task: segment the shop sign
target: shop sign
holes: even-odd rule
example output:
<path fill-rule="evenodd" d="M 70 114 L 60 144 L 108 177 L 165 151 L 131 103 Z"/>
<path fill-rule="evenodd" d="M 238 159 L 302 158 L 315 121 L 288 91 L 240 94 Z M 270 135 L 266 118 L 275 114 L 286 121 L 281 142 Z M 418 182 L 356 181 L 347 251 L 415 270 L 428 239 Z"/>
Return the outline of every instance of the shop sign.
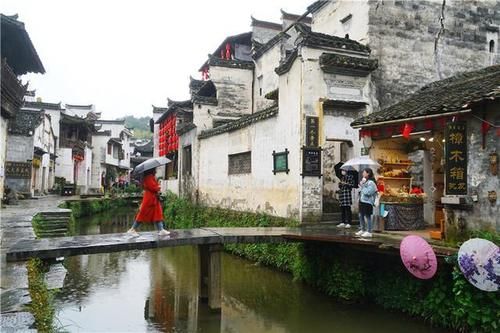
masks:
<path fill-rule="evenodd" d="M 279 172 L 285 172 L 288 174 L 290 170 L 289 171 L 288 164 L 288 158 L 289 152 L 286 148 L 285 151 L 276 153 L 277 152 L 273 151 L 273 173 L 275 174 Z"/>
<path fill-rule="evenodd" d="M 303 147 L 303 156 L 302 177 L 309 176 L 315 176 L 320 177 L 322 176 L 321 171 L 321 148 L 317 148 Z"/>
<path fill-rule="evenodd" d="M 5 164 L 5 173 L 6 177 L 17 178 L 31 178 L 31 174 L 32 164 L 31 162 L 12 162 L 6 161 Z"/>
<path fill-rule="evenodd" d="M 455 122 L 447 124 L 445 132 L 445 171 L 446 195 L 467 195 L 467 131 L 465 122 Z"/>
<path fill-rule="evenodd" d="M 306 118 L 306 146 L 309 147 L 318 147 L 319 143 L 319 121 L 318 117 L 308 116 Z"/>

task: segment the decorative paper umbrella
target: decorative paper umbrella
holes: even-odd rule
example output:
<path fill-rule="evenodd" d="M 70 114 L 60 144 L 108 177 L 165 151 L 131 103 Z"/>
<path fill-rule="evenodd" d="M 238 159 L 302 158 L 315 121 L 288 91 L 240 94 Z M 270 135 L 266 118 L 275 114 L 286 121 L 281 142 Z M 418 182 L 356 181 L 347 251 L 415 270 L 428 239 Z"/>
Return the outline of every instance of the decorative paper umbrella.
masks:
<path fill-rule="evenodd" d="M 348 170 L 353 168 L 357 169 L 361 166 L 367 166 L 365 167 L 375 168 L 375 169 L 380 167 L 380 164 L 366 156 L 362 156 L 354 158 L 353 158 L 349 160 L 344 164 L 342 165 L 341 169 L 343 169 Z"/>
<path fill-rule="evenodd" d="M 458 252 L 458 261 L 460 269 L 468 281 L 476 287 L 484 291 L 495 291 L 499 290 L 500 280 L 500 252 L 499 247 L 492 242 L 484 239 L 474 238 L 463 243 Z"/>
<path fill-rule="evenodd" d="M 429 279 L 433 277 L 437 270 L 437 261 L 436 256 L 431 246 L 421 237 L 414 235 L 410 235 L 403 239 L 400 245 L 400 255 L 403 263 L 409 272 L 418 278 L 423 279 Z"/>

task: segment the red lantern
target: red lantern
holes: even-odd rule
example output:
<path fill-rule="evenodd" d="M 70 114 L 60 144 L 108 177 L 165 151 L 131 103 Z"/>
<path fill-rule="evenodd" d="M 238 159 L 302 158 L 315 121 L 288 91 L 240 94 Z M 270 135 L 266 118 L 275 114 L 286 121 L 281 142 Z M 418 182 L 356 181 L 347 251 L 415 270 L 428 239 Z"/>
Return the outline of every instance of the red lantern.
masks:
<path fill-rule="evenodd" d="M 407 123 L 405 123 L 403 128 L 402 135 L 404 138 L 408 139 L 410 136 L 411 132 L 412 132 L 414 127 L 413 124 Z"/>

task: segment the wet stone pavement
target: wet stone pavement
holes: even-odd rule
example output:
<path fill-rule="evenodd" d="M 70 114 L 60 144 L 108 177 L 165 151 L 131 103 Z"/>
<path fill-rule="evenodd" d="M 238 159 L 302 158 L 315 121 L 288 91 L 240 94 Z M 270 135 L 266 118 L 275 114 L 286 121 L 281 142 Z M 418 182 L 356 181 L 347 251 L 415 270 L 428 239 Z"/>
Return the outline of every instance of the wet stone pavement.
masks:
<path fill-rule="evenodd" d="M 36 332 L 36 330 L 31 330 L 34 320 L 33 316 L 28 312 L 26 312 L 25 306 L 31 302 L 28 290 L 28 283 L 26 262 L 7 263 L 5 254 L 10 247 L 21 239 L 35 239 L 35 235 L 31 223 L 33 216 L 41 211 L 52 210 L 58 210 L 57 206 L 65 199 L 58 196 L 47 196 L 36 199 L 28 200 L 21 200 L 18 205 L 11 205 L 3 207 L 0 212 L 0 245 L 1 251 L 0 262 L 1 280 L 0 278 L 1 308 L 1 321 L 0 328 L 2 332 Z M 50 287 L 57 287 L 61 284 L 57 281 L 62 275 L 62 269 L 58 266 L 53 269 L 51 266 L 52 276 L 56 276 L 56 279 L 51 279 L 49 273 L 47 281 Z"/>

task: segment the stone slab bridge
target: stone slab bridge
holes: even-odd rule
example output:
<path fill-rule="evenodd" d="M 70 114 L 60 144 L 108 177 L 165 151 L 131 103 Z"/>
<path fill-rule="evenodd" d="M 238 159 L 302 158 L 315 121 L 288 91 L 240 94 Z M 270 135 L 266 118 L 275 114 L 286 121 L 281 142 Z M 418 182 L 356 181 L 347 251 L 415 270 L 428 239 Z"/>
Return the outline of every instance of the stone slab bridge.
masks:
<path fill-rule="evenodd" d="M 221 253 L 224 244 L 272 243 L 295 242 L 321 242 L 336 243 L 371 252 L 380 252 L 392 254 L 399 254 L 399 247 L 400 239 L 389 239 L 382 237 L 375 237 L 371 239 L 365 239 L 354 237 L 353 232 L 342 229 L 294 228 L 268 227 L 270 228 L 206 228 L 173 230 L 170 236 L 158 236 L 156 232 L 142 232 L 139 237 L 132 237 L 124 233 L 33 239 L 23 239 L 14 244 L 6 253 L 6 261 L 23 261 L 33 258 L 39 258 L 45 260 L 71 256 L 134 250 L 140 250 L 167 247 L 194 245 L 198 245 L 200 270 L 200 298 L 208 303 L 210 309 L 220 312 L 221 304 Z M 435 247 L 436 255 L 441 256 L 450 255 L 450 249 L 442 249 Z"/>

